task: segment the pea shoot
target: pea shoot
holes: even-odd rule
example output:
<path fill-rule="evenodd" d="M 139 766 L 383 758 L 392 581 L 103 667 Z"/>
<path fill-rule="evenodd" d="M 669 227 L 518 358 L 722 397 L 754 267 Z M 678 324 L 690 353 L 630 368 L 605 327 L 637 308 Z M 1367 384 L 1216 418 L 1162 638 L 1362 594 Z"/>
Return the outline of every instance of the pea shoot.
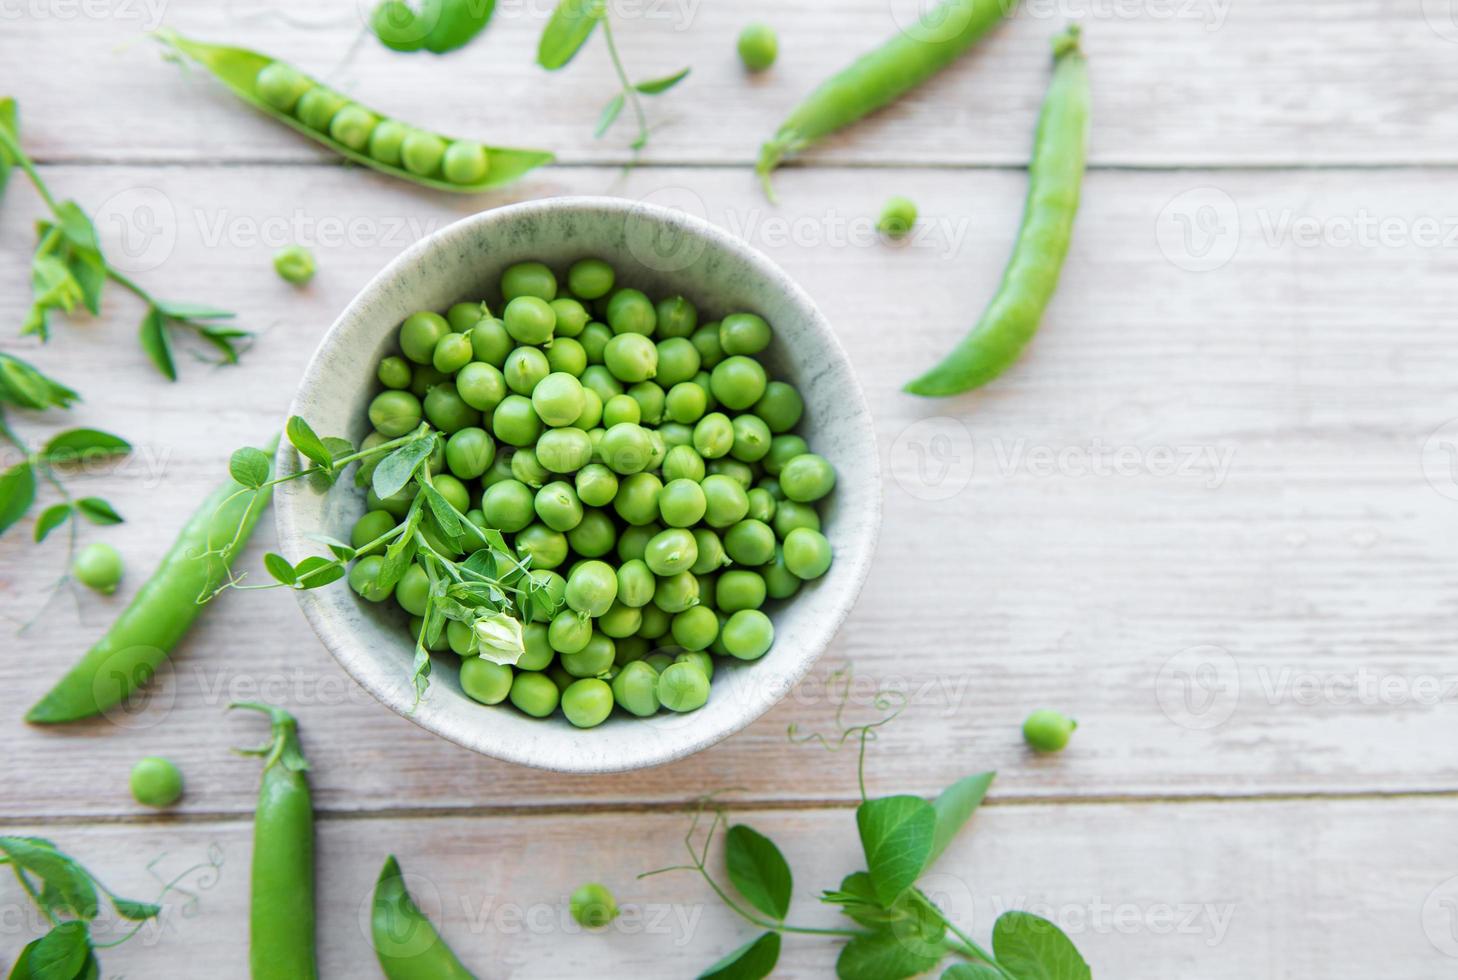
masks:
<path fill-rule="evenodd" d="M 626 105 L 631 105 L 637 126 L 637 135 L 630 147 L 635 151 L 643 149 L 649 140 L 649 127 L 641 96 L 655 96 L 666 92 L 688 77 L 691 68 L 686 67 L 675 73 L 651 80 L 635 83 L 631 82 L 620 57 L 614 37 L 606 0 L 560 0 L 547 24 L 539 41 L 537 60 L 540 66 L 550 71 L 559 70 L 570 62 L 589 39 L 600 22 L 604 39 L 620 88 L 602 109 L 594 136 L 600 139 L 615 122 Z"/>
<path fill-rule="evenodd" d="M 38 242 L 31 262 L 32 302 L 21 328 L 21 334 L 38 336 L 42 342 L 50 339 L 53 313 L 60 312 L 69 316 L 82 307 L 93 315 L 100 315 L 104 285 L 109 281 L 136 295 L 146 306 L 139 335 L 141 345 L 157 369 L 170 380 L 177 380 L 172 334 L 187 330 L 217 353 L 219 363 L 238 363 L 241 342 L 252 335 L 228 323 L 236 316 L 228 311 L 201 305 L 160 300 L 106 260 L 92 220 L 74 200 L 57 200 L 21 147 L 19 124 L 11 101 L 9 111 L 0 108 L 0 157 L 23 170 L 51 215 L 37 223 Z"/>

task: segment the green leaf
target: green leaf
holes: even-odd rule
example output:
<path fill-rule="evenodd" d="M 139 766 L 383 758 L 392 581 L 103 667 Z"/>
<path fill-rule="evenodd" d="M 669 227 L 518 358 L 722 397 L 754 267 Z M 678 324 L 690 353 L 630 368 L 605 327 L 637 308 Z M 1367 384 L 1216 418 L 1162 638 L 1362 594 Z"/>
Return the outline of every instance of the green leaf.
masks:
<path fill-rule="evenodd" d="M 884 931 L 853 937 L 841 951 L 836 964 L 836 973 L 840 980 L 902 980 L 925 972 L 933 968 L 945 954 L 944 948 L 933 955 L 925 954 L 919 945 L 906 943 L 893 933 Z"/>
<path fill-rule="evenodd" d="M 639 92 L 646 95 L 656 95 L 667 91 L 675 86 L 689 75 L 691 71 L 691 67 L 686 67 L 675 73 L 661 78 L 638 83 L 633 86 Z"/>
<path fill-rule="evenodd" d="M 236 317 L 236 313 L 200 304 L 178 303 L 158 301 L 158 307 L 163 314 L 174 319 L 185 320 L 199 320 L 230 319 Z"/>
<path fill-rule="evenodd" d="M 605 0 L 561 0 L 555 9 L 540 38 L 537 57 L 538 64 L 549 70 L 557 70 L 569 63 L 590 37 L 597 25 L 606 15 Z"/>
<path fill-rule="evenodd" d="M 433 435 L 408 443 L 386 456 L 376 467 L 372 477 L 372 486 L 377 496 L 383 499 L 393 496 L 406 486 L 419 468 L 432 455 L 435 439 Z"/>
<path fill-rule="evenodd" d="M 35 473 L 31 464 L 27 461 L 16 465 L 0 476 L 0 534 L 2 534 L 24 516 L 34 502 L 36 489 Z"/>
<path fill-rule="evenodd" d="M 139 340 L 144 350 L 160 372 L 170 380 L 176 381 L 178 377 L 171 349 L 171 344 L 166 332 L 163 314 L 153 305 L 142 320 L 139 332 Z"/>
<path fill-rule="evenodd" d="M 244 447 L 234 452 L 230 458 L 229 471 L 233 480 L 245 488 L 256 489 L 268 481 L 270 474 L 270 461 L 267 454 L 254 447 Z"/>
<path fill-rule="evenodd" d="M 93 315 L 99 315 L 101 311 L 101 300 L 107 277 L 105 261 L 99 250 L 86 248 L 72 248 L 65 259 L 68 269 L 80 288 L 82 302 Z"/>
<path fill-rule="evenodd" d="M 0 853 L 7 855 L 15 866 L 31 872 L 45 881 L 57 898 L 53 911 L 67 911 L 83 919 L 90 920 L 99 912 L 97 894 L 90 876 L 70 858 L 44 843 L 22 837 L 0 837 Z"/>
<path fill-rule="evenodd" d="M 28 363 L 12 355 L 0 353 L 0 401 L 8 402 L 22 408 L 39 410 L 53 407 L 66 408 L 80 397 L 75 391 L 48 377 Z"/>
<path fill-rule="evenodd" d="M 791 871 L 781 852 L 771 840 L 749 827 L 741 824 L 733 826 L 727 831 L 725 849 L 728 876 L 736 888 L 757 910 L 782 921 L 788 914 L 793 885 Z"/>
<path fill-rule="evenodd" d="M 333 459 L 321 440 L 304 419 L 298 416 L 293 416 L 288 419 L 286 426 L 287 437 L 297 450 L 313 462 L 326 469 L 332 469 Z"/>
<path fill-rule="evenodd" d="M 65 200 L 56 205 L 55 212 L 64 237 L 75 248 L 100 252 L 98 236 L 90 219 L 74 201 Z"/>
<path fill-rule="evenodd" d="M 297 582 L 297 575 L 291 563 L 281 555 L 270 552 L 265 554 L 263 560 L 265 568 L 275 580 L 289 586 L 294 586 Z"/>
<path fill-rule="evenodd" d="M 124 519 L 113 507 L 108 501 L 98 497 L 85 497 L 76 501 L 76 508 L 86 519 L 95 524 L 102 525 L 112 525 L 122 523 Z"/>
<path fill-rule="evenodd" d="M 351 545 L 325 534 L 313 533 L 306 533 L 305 537 L 327 547 L 335 557 L 342 561 L 350 561 L 356 556 L 357 552 Z"/>
<path fill-rule="evenodd" d="M 699 974 L 698 980 L 760 980 L 770 975 L 778 961 L 781 944 L 781 935 L 775 932 L 765 932 L 755 939 L 730 953 Z"/>
<path fill-rule="evenodd" d="M 310 556 L 302 560 L 294 569 L 298 580 L 299 587 L 307 590 L 321 587 L 337 581 L 345 575 L 345 570 L 339 561 L 319 556 Z"/>
<path fill-rule="evenodd" d="M 38 543 L 43 541 L 51 532 L 64 524 L 70 518 L 72 511 L 71 506 L 65 502 L 49 506 L 41 515 L 37 521 L 34 532 L 34 540 Z"/>
<path fill-rule="evenodd" d="M 941 976 L 940 980 L 1005 980 L 1002 974 L 992 967 L 982 963 L 961 963 L 949 967 Z"/>
<path fill-rule="evenodd" d="M 867 801 L 858 807 L 856 813 L 857 824 L 873 888 L 880 904 L 888 906 L 919 877 L 925 867 L 933 845 L 936 823 L 936 811 L 925 799 L 913 796 L 894 796 Z"/>
<path fill-rule="evenodd" d="M 1012 911 L 1003 914 L 994 925 L 992 940 L 993 954 L 1001 965 L 1019 980 L 1091 980 L 1091 970 L 1069 938 L 1052 922 L 1026 912 Z"/>
<path fill-rule="evenodd" d="M 18 142 L 19 138 L 18 107 L 14 98 L 7 97 L 0 100 L 0 128 L 9 138 Z M 2 198 L 12 170 L 18 161 L 2 139 L 0 141 L 0 198 Z"/>
<path fill-rule="evenodd" d="M 441 531 L 454 544 L 459 542 L 463 532 L 461 519 L 451 504 L 434 486 L 426 485 L 423 489 L 432 514 Z"/>
<path fill-rule="evenodd" d="M 60 433 L 47 442 L 42 452 L 47 461 L 57 464 L 65 464 L 79 461 L 88 462 L 100 459 L 128 454 L 133 448 L 128 441 L 113 434 L 90 428 L 76 428 Z"/>
<path fill-rule="evenodd" d="M 594 132 L 594 138 L 601 138 L 616 120 L 624 106 L 624 96 L 620 91 L 605 105 Z"/>
<path fill-rule="evenodd" d="M 932 847 L 926 862 L 928 866 L 939 857 L 982 802 L 995 776 L 996 772 L 985 772 L 961 779 L 944 790 L 933 803 L 936 816 L 936 824 Z"/>
<path fill-rule="evenodd" d="M 163 909 L 160 905 L 152 903 L 135 901 L 114 896 L 110 896 L 110 901 L 120 916 L 131 921 L 144 921 L 158 916 Z"/>
<path fill-rule="evenodd" d="M 39 939 L 27 945 L 16 962 L 10 976 L 19 980 L 74 980 L 85 975 L 85 967 L 91 952 L 88 928 L 84 922 L 69 921 L 61 923 Z"/>

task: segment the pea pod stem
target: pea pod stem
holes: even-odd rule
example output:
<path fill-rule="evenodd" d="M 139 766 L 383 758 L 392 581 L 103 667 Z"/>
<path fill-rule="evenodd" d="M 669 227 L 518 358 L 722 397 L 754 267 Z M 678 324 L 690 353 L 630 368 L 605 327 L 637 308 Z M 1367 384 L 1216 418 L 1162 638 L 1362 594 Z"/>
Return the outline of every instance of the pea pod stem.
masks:
<path fill-rule="evenodd" d="M 959 58 L 1017 5 L 1017 0 L 945 0 L 922 15 L 916 24 L 904 26 L 896 35 L 821 84 L 792 111 L 772 138 L 762 146 L 756 170 L 768 199 L 775 200 L 770 180 L 772 172 L 788 157 L 833 132 L 898 99 Z"/>
<path fill-rule="evenodd" d="M 1054 293 L 1071 238 L 1086 161 L 1090 101 L 1086 60 L 1079 46 L 1079 29 L 1075 24 L 1054 39 L 1055 70 L 1042 107 L 1029 172 L 1029 187 L 1018 237 L 999 286 L 977 324 L 933 369 L 904 386 L 908 393 L 925 396 L 949 396 L 976 388 L 996 378 L 1016 360 L 1033 336 Z"/>
<path fill-rule="evenodd" d="M 283 709 L 256 702 L 233 702 L 229 708 L 259 711 L 270 718 L 272 736 L 261 748 L 239 751 L 264 759 L 255 819 L 250 902 L 250 967 L 252 980 L 314 980 L 317 976 L 315 949 L 315 915 L 314 836 L 311 795 L 306 775 L 308 764 L 301 750 L 296 719 Z"/>
<path fill-rule="evenodd" d="M 272 490 L 263 491 L 262 506 L 238 505 L 237 491 L 244 488 L 230 480 L 201 503 L 153 574 L 107 632 L 67 674 L 26 714 L 26 721 L 41 724 L 67 723 L 100 714 L 120 703 L 149 680 L 196 619 L 202 608 L 194 599 L 212 592 L 228 575 L 228 565 L 250 535 Z M 233 535 L 222 549 L 215 550 L 211 543 L 224 534 Z"/>

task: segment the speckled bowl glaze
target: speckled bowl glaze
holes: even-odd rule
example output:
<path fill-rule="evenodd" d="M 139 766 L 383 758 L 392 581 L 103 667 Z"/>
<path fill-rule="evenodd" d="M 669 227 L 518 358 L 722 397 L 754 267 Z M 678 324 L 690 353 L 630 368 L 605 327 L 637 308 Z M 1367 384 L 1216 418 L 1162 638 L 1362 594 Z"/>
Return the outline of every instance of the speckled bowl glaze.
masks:
<path fill-rule="evenodd" d="M 635 286 L 655 297 L 682 293 L 696 304 L 705 320 L 743 309 L 760 313 L 774 326 L 774 342 L 764 357 L 773 375 L 797 384 L 807 405 L 800 431 L 839 471 L 838 487 L 822 507 L 824 529 L 835 550 L 829 573 L 771 611 L 777 634 L 772 650 L 758 662 L 740 663 L 718 658 L 709 704 L 696 712 L 639 719 L 616 714 L 598 729 L 577 730 L 561 717 L 534 720 L 507 706 L 487 707 L 472 701 L 460 690 L 453 654 L 436 655 L 428 693 L 415 707 L 409 678 L 412 648 L 403 613 L 391 603 L 369 604 L 342 583 L 297 594 L 304 613 L 328 649 L 350 675 L 376 698 L 413 722 L 464 747 L 507 761 L 557 771 L 601 774 L 663 764 L 711 746 L 765 713 L 807 673 L 849 613 L 869 570 L 880 522 L 881 487 L 874 432 L 863 394 L 838 339 L 805 292 L 762 254 L 701 219 L 663 208 L 618 199 L 569 197 L 543 200 L 486 211 L 451 225 L 409 248 L 366 285 L 328 331 L 306 371 L 289 413 L 304 417 L 320 434 L 342 434 L 358 442 L 367 432 L 366 405 L 377 388 L 375 365 L 395 348 L 396 327 L 409 313 L 424 309 L 444 310 L 457 301 L 496 297 L 496 282 L 508 264 L 537 259 L 560 271 L 579 258 L 600 255 L 616 267 L 619 283 Z M 280 485 L 275 504 L 281 549 L 293 561 L 322 550 L 306 536 L 316 532 L 344 538 L 365 507 L 362 494 L 347 479 L 325 494 L 300 481 Z M 280 474 L 297 470 L 299 458 L 285 445 L 277 457 Z"/>

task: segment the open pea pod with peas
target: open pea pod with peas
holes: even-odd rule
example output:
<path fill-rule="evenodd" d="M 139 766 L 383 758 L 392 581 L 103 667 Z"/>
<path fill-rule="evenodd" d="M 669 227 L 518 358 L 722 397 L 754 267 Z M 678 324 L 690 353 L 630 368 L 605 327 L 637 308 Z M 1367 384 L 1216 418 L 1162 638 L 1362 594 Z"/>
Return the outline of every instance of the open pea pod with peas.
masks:
<path fill-rule="evenodd" d="M 503 185 L 555 159 L 549 151 L 486 146 L 474 141 L 445 137 L 378 114 L 272 57 L 247 49 L 210 44 L 186 38 L 169 29 L 155 34 L 166 47 L 201 64 L 244 102 L 352 161 L 397 178 L 434 189 L 455 192 L 479 192 Z"/>

